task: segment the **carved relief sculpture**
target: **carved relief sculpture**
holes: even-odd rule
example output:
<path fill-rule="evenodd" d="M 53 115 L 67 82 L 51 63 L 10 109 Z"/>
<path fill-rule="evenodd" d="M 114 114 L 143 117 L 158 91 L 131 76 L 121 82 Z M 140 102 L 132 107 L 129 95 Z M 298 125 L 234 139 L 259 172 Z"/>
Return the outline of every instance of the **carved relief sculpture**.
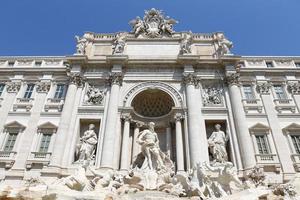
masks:
<path fill-rule="evenodd" d="M 38 84 L 37 82 L 37 87 L 36 88 L 37 92 L 42 93 L 47 93 L 49 90 L 51 85 L 50 82 L 39 82 Z"/>
<path fill-rule="evenodd" d="M 20 90 L 21 84 L 20 82 L 7 82 L 6 84 L 6 88 L 8 93 L 16 93 Z"/>
<path fill-rule="evenodd" d="M 222 131 L 221 130 L 221 126 L 220 124 L 216 124 L 215 127 L 216 130 L 212 133 L 208 140 L 209 149 L 213 157 L 213 162 L 216 162 L 223 163 L 228 161 L 228 157 L 226 149 L 226 143 L 228 140 L 228 136 Z"/>
<path fill-rule="evenodd" d="M 89 86 L 89 87 L 86 94 L 87 94 L 88 100 L 87 98 L 87 103 L 97 105 L 101 105 L 103 103 L 104 95 L 104 91 L 99 89 L 100 88 L 96 88 L 93 86 Z"/>
<path fill-rule="evenodd" d="M 85 131 L 79 142 L 76 147 L 76 156 L 77 160 L 76 162 L 82 163 L 85 161 L 89 161 L 94 159 L 94 157 L 97 141 L 98 141 L 97 136 L 94 129 L 95 129 L 95 125 L 94 124 L 90 124 L 89 127 L 89 129 Z"/>
<path fill-rule="evenodd" d="M 203 89 L 202 100 L 203 98 L 203 104 L 204 106 L 208 106 L 221 105 L 222 103 L 222 90 L 220 88 L 214 87 L 208 87 Z"/>

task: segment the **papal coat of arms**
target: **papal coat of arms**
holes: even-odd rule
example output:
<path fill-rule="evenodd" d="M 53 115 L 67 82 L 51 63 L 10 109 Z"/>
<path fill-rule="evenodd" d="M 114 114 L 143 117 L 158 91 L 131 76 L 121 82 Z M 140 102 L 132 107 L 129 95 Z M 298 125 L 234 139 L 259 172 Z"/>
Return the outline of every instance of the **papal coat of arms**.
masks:
<path fill-rule="evenodd" d="M 167 16 L 165 17 L 162 11 L 152 8 L 151 10 L 145 11 L 145 15 L 143 19 L 143 21 L 140 17 L 136 17 L 136 19 L 130 21 L 129 23 L 132 27 L 134 29 L 132 30 L 136 37 L 140 36 L 141 35 L 152 38 L 161 37 L 166 36 L 171 37 L 173 32 L 173 25 L 179 22 Z"/>

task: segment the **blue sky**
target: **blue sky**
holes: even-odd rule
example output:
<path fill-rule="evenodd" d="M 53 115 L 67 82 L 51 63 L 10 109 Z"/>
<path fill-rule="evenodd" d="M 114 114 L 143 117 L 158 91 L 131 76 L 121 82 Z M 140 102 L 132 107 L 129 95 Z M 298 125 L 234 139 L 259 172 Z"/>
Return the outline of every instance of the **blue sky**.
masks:
<path fill-rule="evenodd" d="M 130 31 L 129 21 L 137 16 L 143 16 L 145 9 L 156 8 L 164 10 L 166 14 L 180 22 L 173 28 L 177 31 L 191 30 L 193 32 L 201 32 L 206 33 L 218 31 L 223 31 L 228 38 L 234 42 L 233 54 L 242 55 L 300 55 L 300 0 L 106 0 L 1 0 L 0 23 L 0 56 L 13 55 L 69 55 L 75 52 L 75 42 L 74 35 L 82 35 L 85 31 L 104 32 Z"/>

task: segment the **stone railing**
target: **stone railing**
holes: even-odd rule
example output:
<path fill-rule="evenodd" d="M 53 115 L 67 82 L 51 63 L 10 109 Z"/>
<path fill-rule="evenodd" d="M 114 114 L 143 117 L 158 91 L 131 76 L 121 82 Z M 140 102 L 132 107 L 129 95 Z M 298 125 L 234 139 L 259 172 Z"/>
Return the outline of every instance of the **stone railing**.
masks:
<path fill-rule="evenodd" d="M 20 110 L 28 112 L 30 111 L 33 105 L 33 103 L 34 99 L 32 98 L 18 98 L 17 97 L 16 102 L 13 106 L 13 111 L 15 112 Z"/>
<path fill-rule="evenodd" d="M 243 106 L 246 113 L 262 113 L 263 109 L 263 106 L 260 99 L 242 99 Z"/>
<path fill-rule="evenodd" d="M 293 161 L 295 169 L 297 172 L 300 172 L 300 154 L 292 154 L 291 157 Z"/>
<path fill-rule="evenodd" d="M 15 161 L 16 152 L 14 151 L 0 151 L 0 163 L 4 163 L 5 164 L 5 168 L 11 168 Z"/>
<path fill-rule="evenodd" d="M 47 166 L 50 162 L 51 156 L 51 152 L 31 152 L 29 159 L 26 162 L 26 168 L 28 169 L 32 168 L 32 165 L 35 164 L 39 164 L 45 166 Z"/>
<path fill-rule="evenodd" d="M 271 68 L 295 68 L 300 66 L 300 62 L 299 60 L 287 59 L 286 58 L 280 59 L 276 59 L 260 57 L 252 57 L 254 58 L 248 57 L 250 58 L 246 58 L 242 63 L 244 67 L 261 68 Z"/>
<path fill-rule="evenodd" d="M 62 57 L 51 57 L 47 58 L 31 57 L 0 57 L 0 67 L 39 67 L 58 66 L 64 66 L 64 65 L 65 59 L 64 61 Z"/>
<path fill-rule="evenodd" d="M 295 113 L 296 111 L 296 105 L 294 104 L 292 99 L 288 99 L 287 98 L 283 99 L 274 99 L 273 101 L 275 105 L 275 109 L 276 109 L 278 113 L 282 113 L 284 112 L 291 113 Z"/>
<path fill-rule="evenodd" d="M 64 99 L 52 98 L 48 98 L 46 103 L 44 107 L 45 112 L 61 112 L 64 104 Z"/>

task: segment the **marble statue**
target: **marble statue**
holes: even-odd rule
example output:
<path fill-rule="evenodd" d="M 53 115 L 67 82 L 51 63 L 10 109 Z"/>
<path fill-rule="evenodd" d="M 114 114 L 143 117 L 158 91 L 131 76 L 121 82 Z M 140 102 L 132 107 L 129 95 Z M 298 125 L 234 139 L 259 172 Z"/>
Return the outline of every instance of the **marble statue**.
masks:
<path fill-rule="evenodd" d="M 182 39 L 183 38 L 180 45 L 181 49 L 180 50 L 180 54 L 190 54 L 191 52 L 192 37 L 192 33 L 190 32 L 186 33 L 183 33 Z"/>
<path fill-rule="evenodd" d="M 223 33 L 217 33 L 216 35 L 216 39 L 218 42 L 219 46 L 217 50 L 218 55 L 219 57 L 224 55 L 232 53 L 230 51 L 230 50 L 233 46 L 233 43 L 227 39 L 225 37 Z"/>
<path fill-rule="evenodd" d="M 86 94 L 87 94 L 88 100 L 87 98 L 87 103 L 97 105 L 99 105 L 103 103 L 104 96 L 104 92 L 98 88 L 96 88 L 93 86 L 89 86 L 89 87 Z"/>
<path fill-rule="evenodd" d="M 76 162 L 82 163 L 84 161 L 88 161 L 92 160 L 95 153 L 95 150 L 97 142 L 97 136 L 94 129 L 95 129 L 95 125 L 94 124 L 90 124 L 88 130 L 85 131 L 83 135 L 80 139 L 80 141 L 77 145 L 76 152 L 76 156 L 78 160 Z"/>
<path fill-rule="evenodd" d="M 88 41 L 86 37 L 83 37 L 75 36 L 76 42 L 77 40 L 76 49 L 76 55 L 85 55 L 86 51 L 85 51 L 87 44 Z"/>
<path fill-rule="evenodd" d="M 213 157 L 213 162 L 216 162 L 223 163 L 228 161 L 228 157 L 226 149 L 226 143 L 228 140 L 228 136 L 222 131 L 221 130 L 221 126 L 220 124 L 216 124 L 215 127 L 216 130 L 212 133 L 208 140 L 208 143 L 209 149 Z"/>
<path fill-rule="evenodd" d="M 164 164 L 163 160 L 165 156 L 161 151 L 159 147 L 159 141 L 157 135 L 158 134 L 154 131 L 155 123 L 151 122 L 149 124 L 149 129 L 144 130 L 140 132 L 139 136 L 137 141 L 141 146 L 142 153 L 144 157 L 144 161 L 142 166 L 140 167 L 144 169 L 155 170 L 159 170 L 167 168 Z"/>
<path fill-rule="evenodd" d="M 266 184 L 264 183 L 265 179 L 265 175 L 263 171 L 264 170 L 260 168 L 260 167 L 256 165 L 257 166 L 254 166 L 246 177 L 249 180 L 253 183 L 255 187 L 262 186 L 263 186 Z"/>
<path fill-rule="evenodd" d="M 141 21 L 141 18 L 137 16 L 136 19 L 131 20 L 129 23 L 132 27 L 134 29 L 132 30 L 135 35 L 137 36 L 141 33 L 145 31 L 145 25 L 143 21 L 142 19 Z"/>
<path fill-rule="evenodd" d="M 125 46 L 125 39 L 127 34 L 126 32 L 124 33 L 118 33 L 116 36 L 116 38 L 114 42 L 113 50 L 113 54 L 122 54 L 124 50 Z"/>

